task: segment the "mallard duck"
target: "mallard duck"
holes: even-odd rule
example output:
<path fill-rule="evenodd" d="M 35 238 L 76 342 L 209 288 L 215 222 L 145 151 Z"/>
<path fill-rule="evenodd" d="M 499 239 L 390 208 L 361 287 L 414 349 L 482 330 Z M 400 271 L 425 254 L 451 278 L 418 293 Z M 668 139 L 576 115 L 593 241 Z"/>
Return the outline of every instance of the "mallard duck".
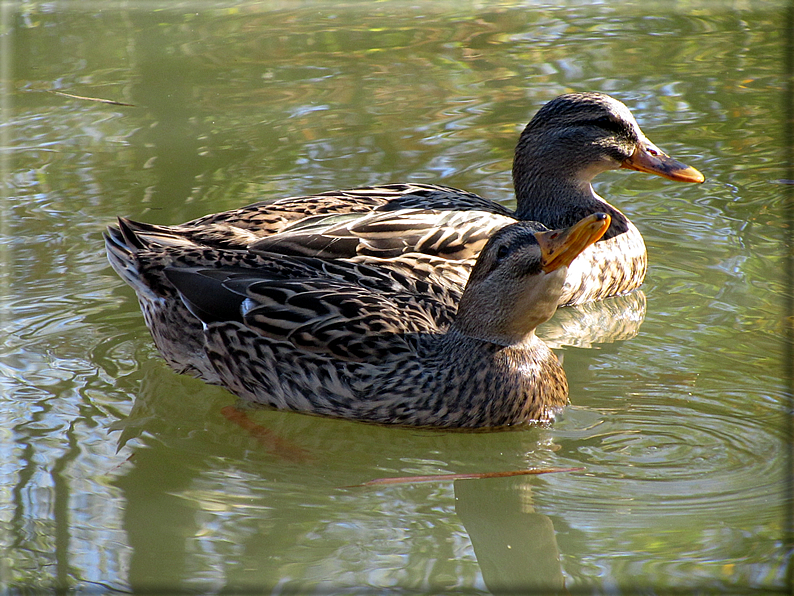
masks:
<path fill-rule="evenodd" d="M 550 422 L 567 401 L 567 382 L 561 365 L 545 344 L 534 336 L 535 328 L 554 314 L 570 262 L 608 229 L 611 216 L 597 212 L 566 229 L 547 231 L 534 222 L 516 222 L 497 231 L 484 247 L 471 272 L 453 322 L 437 321 L 429 292 L 398 288 L 406 282 L 389 269 L 369 264 L 329 263 L 313 258 L 258 254 L 255 268 L 241 266 L 253 253 L 215 249 L 209 269 L 190 262 L 206 260 L 210 253 L 179 254 L 179 248 L 163 250 L 154 276 L 164 276 L 176 289 L 188 310 L 203 323 L 203 347 L 221 385 L 245 400 L 283 409 L 378 423 L 443 427 L 496 427 L 528 422 Z M 349 279 L 343 279 L 333 267 L 347 268 Z"/>
<path fill-rule="evenodd" d="M 418 184 L 388 184 L 257 203 L 243 208 L 206 216 L 177 226 L 158 226 L 125 220 L 128 228 L 161 244 L 247 249 L 330 258 L 391 258 L 411 251 L 453 259 L 469 259 L 469 267 L 493 231 L 517 220 L 535 220 L 551 228 L 567 227 L 590 213 L 607 212 L 613 223 L 603 238 L 572 263 L 560 300 L 561 305 L 579 304 L 629 292 L 642 285 L 647 267 L 646 249 L 641 234 L 626 216 L 595 193 L 590 181 L 602 171 L 623 168 L 654 174 L 676 181 L 700 183 L 705 179 L 700 172 L 667 156 L 646 137 L 626 105 L 604 93 L 572 93 L 557 97 L 543 106 L 524 129 L 516 147 L 513 171 L 517 208 L 515 212 L 469 192 L 442 186 Z M 456 281 L 449 281 L 450 290 L 459 296 L 463 286 Z"/>

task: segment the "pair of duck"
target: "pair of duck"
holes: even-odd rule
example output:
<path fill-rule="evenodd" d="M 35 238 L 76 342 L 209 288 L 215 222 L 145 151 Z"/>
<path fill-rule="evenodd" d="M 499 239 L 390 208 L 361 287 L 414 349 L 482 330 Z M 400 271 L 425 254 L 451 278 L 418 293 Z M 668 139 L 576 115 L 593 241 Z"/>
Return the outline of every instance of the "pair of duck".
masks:
<path fill-rule="evenodd" d="M 147 324 L 159 350 L 174 369 L 225 387 L 246 400 L 278 408 L 381 423 L 449 427 L 497 427 L 529 422 L 549 422 L 568 402 L 567 380 L 558 360 L 533 331 L 552 316 L 558 305 L 578 304 L 632 291 L 641 285 L 648 265 L 643 237 L 626 216 L 595 193 L 590 182 L 600 172 L 623 167 L 685 182 L 703 182 L 703 174 L 665 155 L 645 136 L 626 105 L 600 92 L 562 95 L 543 106 L 520 135 L 513 168 L 517 212 L 468 192 L 435 185 L 393 184 L 263 202 L 174 226 L 159 226 L 122 219 L 105 234 L 107 252 L 113 268 L 135 289 Z"/>

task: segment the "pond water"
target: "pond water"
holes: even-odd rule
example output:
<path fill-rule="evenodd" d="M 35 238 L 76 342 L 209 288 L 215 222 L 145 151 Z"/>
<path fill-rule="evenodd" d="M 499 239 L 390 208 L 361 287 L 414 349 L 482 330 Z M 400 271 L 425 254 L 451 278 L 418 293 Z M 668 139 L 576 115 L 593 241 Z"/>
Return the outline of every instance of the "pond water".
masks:
<path fill-rule="evenodd" d="M 789 541 L 786 327 L 785 181 L 783 107 L 784 5 L 771 2 L 501 2 L 377 2 L 32 2 L 2 4 L 2 153 L 0 437 L 0 587 L 279 593 L 495 592 L 512 589 L 601 592 L 786 588 Z M 598 177 L 596 190 L 629 215 L 645 236 L 651 266 L 642 292 L 625 301 L 609 300 L 585 313 L 560 310 L 544 331 L 549 338 L 586 315 L 596 328 L 622 308 L 634 314 L 634 327 L 622 335 L 557 343 L 570 383 L 572 404 L 552 428 L 470 433 L 396 429 L 258 409 L 248 416 L 280 441 L 257 439 L 221 414 L 235 399 L 224 390 L 172 373 L 155 351 L 133 293 L 107 265 L 101 235 L 118 214 L 156 223 L 175 223 L 258 200 L 377 183 L 408 181 L 449 184 L 512 205 L 511 160 L 517 134 L 541 104 L 570 90 L 603 90 L 627 103 L 653 142 L 706 175 L 704 185 L 685 185 L 622 170 Z M 531 467 L 576 467 L 580 471 L 534 476 L 351 487 L 376 478 L 521 470 Z M 70 97 L 55 92 L 133 104 L 127 107 Z"/>

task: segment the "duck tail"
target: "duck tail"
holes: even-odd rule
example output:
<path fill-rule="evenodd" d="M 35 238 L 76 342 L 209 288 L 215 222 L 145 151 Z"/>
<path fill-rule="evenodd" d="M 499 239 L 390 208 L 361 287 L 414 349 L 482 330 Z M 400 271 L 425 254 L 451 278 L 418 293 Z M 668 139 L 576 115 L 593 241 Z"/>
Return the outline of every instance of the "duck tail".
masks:
<path fill-rule="evenodd" d="M 103 234 L 108 261 L 117 274 L 140 295 L 152 294 L 158 298 L 162 293 L 161 283 L 157 282 L 155 272 L 158 268 L 154 267 L 151 275 L 147 271 L 154 265 L 148 261 L 158 261 L 157 256 L 148 252 L 153 248 L 152 243 L 137 230 L 136 222 L 120 217 L 117 225 L 110 225 Z"/>

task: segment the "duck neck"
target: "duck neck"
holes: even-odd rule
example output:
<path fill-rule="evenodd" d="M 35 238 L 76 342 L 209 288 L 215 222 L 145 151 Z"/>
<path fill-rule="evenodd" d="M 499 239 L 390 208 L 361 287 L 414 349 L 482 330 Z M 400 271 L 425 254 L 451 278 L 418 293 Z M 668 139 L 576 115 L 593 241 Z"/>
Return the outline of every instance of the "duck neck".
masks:
<path fill-rule="evenodd" d="M 616 236 L 628 230 L 628 220 L 620 211 L 609 204 L 595 192 L 591 184 L 592 176 L 585 175 L 562 177 L 559 172 L 537 173 L 519 173 L 514 171 L 514 184 L 517 202 L 516 217 L 521 220 L 537 220 L 553 230 L 571 226 L 586 216 L 599 212 L 608 213 L 612 218 L 612 222 L 602 240 Z"/>
<path fill-rule="evenodd" d="M 521 336 L 514 335 L 491 330 L 487 333 L 476 327 L 470 327 L 460 320 L 456 320 L 445 335 L 445 340 L 447 345 L 455 349 L 463 343 L 490 344 L 499 348 L 511 348 L 520 349 L 532 346 L 535 342 L 539 341 L 535 335 L 534 330 Z"/>

